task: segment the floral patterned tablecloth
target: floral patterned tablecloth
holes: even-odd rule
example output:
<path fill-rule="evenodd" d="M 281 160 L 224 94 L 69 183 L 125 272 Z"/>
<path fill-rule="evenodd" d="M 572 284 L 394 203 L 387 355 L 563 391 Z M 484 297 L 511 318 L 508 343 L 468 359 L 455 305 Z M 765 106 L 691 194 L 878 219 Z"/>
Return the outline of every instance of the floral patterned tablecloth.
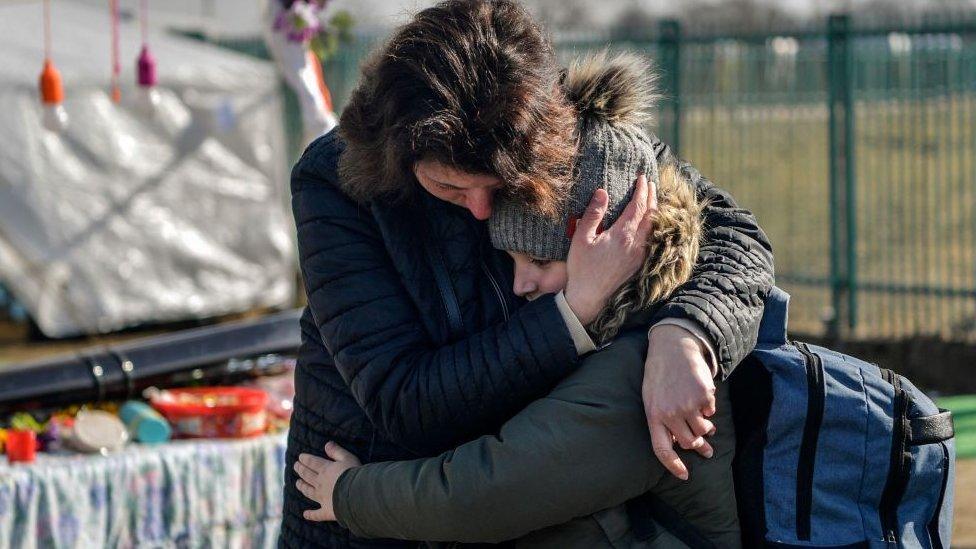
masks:
<path fill-rule="evenodd" d="M 0 456 L 0 548 L 32 549 L 36 548 L 167 547 L 273 547 L 276 543 L 282 505 L 282 489 L 286 434 L 275 434 L 247 440 L 225 441 L 177 441 L 157 446 L 131 445 L 116 455 L 40 455 L 34 464 L 9 464 Z"/>

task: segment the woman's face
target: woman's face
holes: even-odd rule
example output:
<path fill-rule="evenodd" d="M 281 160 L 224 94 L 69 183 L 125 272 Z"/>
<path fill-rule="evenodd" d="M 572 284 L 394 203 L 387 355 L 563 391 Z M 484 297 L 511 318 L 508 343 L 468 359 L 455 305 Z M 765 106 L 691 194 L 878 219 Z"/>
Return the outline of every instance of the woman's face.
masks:
<path fill-rule="evenodd" d="M 469 210 L 474 217 L 479 220 L 487 220 L 491 213 L 494 192 L 502 187 L 503 181 L 496 176 L 481 174 L 473 174 L 458 170 L 448 165 L 433 160 L 420 160 L 414 166 L 414 172 L 418 181 L 426 191 L 438 198 Z"/>
<path fill-rule="evenodd" d="M 566 262 L 562 261 L 541 260 L 519 252 L 508 251 L 509 255 L 514 259 L 514 275 L 513 292 L 517 295 L 532 300 L 544 294 L 555 293 L 565 288 L 568 278 Z"/>

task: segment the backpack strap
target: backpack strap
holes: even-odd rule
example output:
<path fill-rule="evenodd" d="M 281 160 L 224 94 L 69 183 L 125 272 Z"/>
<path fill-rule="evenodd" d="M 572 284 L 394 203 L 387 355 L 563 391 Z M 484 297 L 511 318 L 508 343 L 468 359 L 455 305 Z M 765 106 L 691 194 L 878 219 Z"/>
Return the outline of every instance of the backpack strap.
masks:
<path fill-rule="evenodd" d="M 772 346 L 778 346 L 786 344 L 787 338 L 788 309 L 790 297 L 788 293 L 774 285 L 766 298 L 764 304 L 764 310 L 760 325 L 757 343 Z"/>
<path fill-rule="evenodd" d="M 922 445 L 942 442 L 950 439 L 954 437 L 954 426 L 951 412 L 940 408 L 940 413 L 929 416 L 915 418 L 909 420 L 909 432 L 908 441 L 909 445 Z"/>

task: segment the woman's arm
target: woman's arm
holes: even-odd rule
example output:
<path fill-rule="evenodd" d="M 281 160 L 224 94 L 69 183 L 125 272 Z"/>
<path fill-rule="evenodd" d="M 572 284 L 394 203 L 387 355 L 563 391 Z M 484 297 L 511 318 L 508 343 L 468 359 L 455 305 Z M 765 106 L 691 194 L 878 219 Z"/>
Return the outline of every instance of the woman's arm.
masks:
<path fill-rule="evenodd" d="M 306 495 L 328 506 L 334 503 L 334 516 L 356 536 L 434 541 L 499 542 L 617 505 L 651 489 L 666 473 L 647 451 L 649 442 L 639 396 L 645 342 L 642 334 L 615 340 L 609 349 L 588 357 L 578 370 L 557 385 L 549 395 L 532 403 L 503 425 L 498 435 L 484 436 L 434 458 L 409 461 L 376 463 L 349 469 L 339 476 L 333 493 L 328 485 L 329 461 L 304 457 L 296 469 L 309 483 Z M 318 518 L 317 510 L 305 516 Z"/>

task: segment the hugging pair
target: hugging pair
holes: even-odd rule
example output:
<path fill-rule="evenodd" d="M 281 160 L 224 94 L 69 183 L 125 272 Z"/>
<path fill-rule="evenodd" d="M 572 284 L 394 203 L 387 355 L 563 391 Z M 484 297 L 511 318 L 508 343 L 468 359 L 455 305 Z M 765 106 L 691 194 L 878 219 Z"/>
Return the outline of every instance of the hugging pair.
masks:
<path fill-rule="evenodd" d="M 691 277 L 699 251 L 703 208 L 692 186 L 673 165 L 658 165 L 653 143 L 641 127 L 654 97 L 648 85 L 649 67 L 638 58 L 597 56 L 572 68 L 564 85 L 579 114 L 578 149 L 572 180 L 556 215 L 543 215 L 514 197 L 497 197 L 487 225 L 492 245 L 514 258 L 514 293 L 530 300 L 565 289 L 567 279 L 566 260 L 575 231 L 595 234 L 622 216 L 633 195 L 649 191 L 656 212 L 647 245 L 650 253 L 637 273 L 612 296 L 591 324 L 570 327 L 592 352 L 547 395 L 529 404 L 499 429 L 431 458 L 361 464 L 352 454 L 331 441 L 324 450 L 329 459 L 303 453 L 294 465 L 297 489 L 322 508 L 305 512 L 308 521 L 336 520 L 358 537 L 432 541 L 495 542 L 517 539 L 519 545 L 558 547 L 681 547 L 679 522 L 722 548 L 740 545 L 731 469 L 735 438 L 726 386 L 719 382 L 716 394 L 715 432 L 701 452 L 681 451 L 690 474 L 686 481 L 671 475 L 654 454 L 640 397 L 648 326 L 658 306 Z M 594 193 L 607 193 L 608 207 L 603 221 L 582 217 Z M 647 516 L 647 493 L 677 517 Z"/>

